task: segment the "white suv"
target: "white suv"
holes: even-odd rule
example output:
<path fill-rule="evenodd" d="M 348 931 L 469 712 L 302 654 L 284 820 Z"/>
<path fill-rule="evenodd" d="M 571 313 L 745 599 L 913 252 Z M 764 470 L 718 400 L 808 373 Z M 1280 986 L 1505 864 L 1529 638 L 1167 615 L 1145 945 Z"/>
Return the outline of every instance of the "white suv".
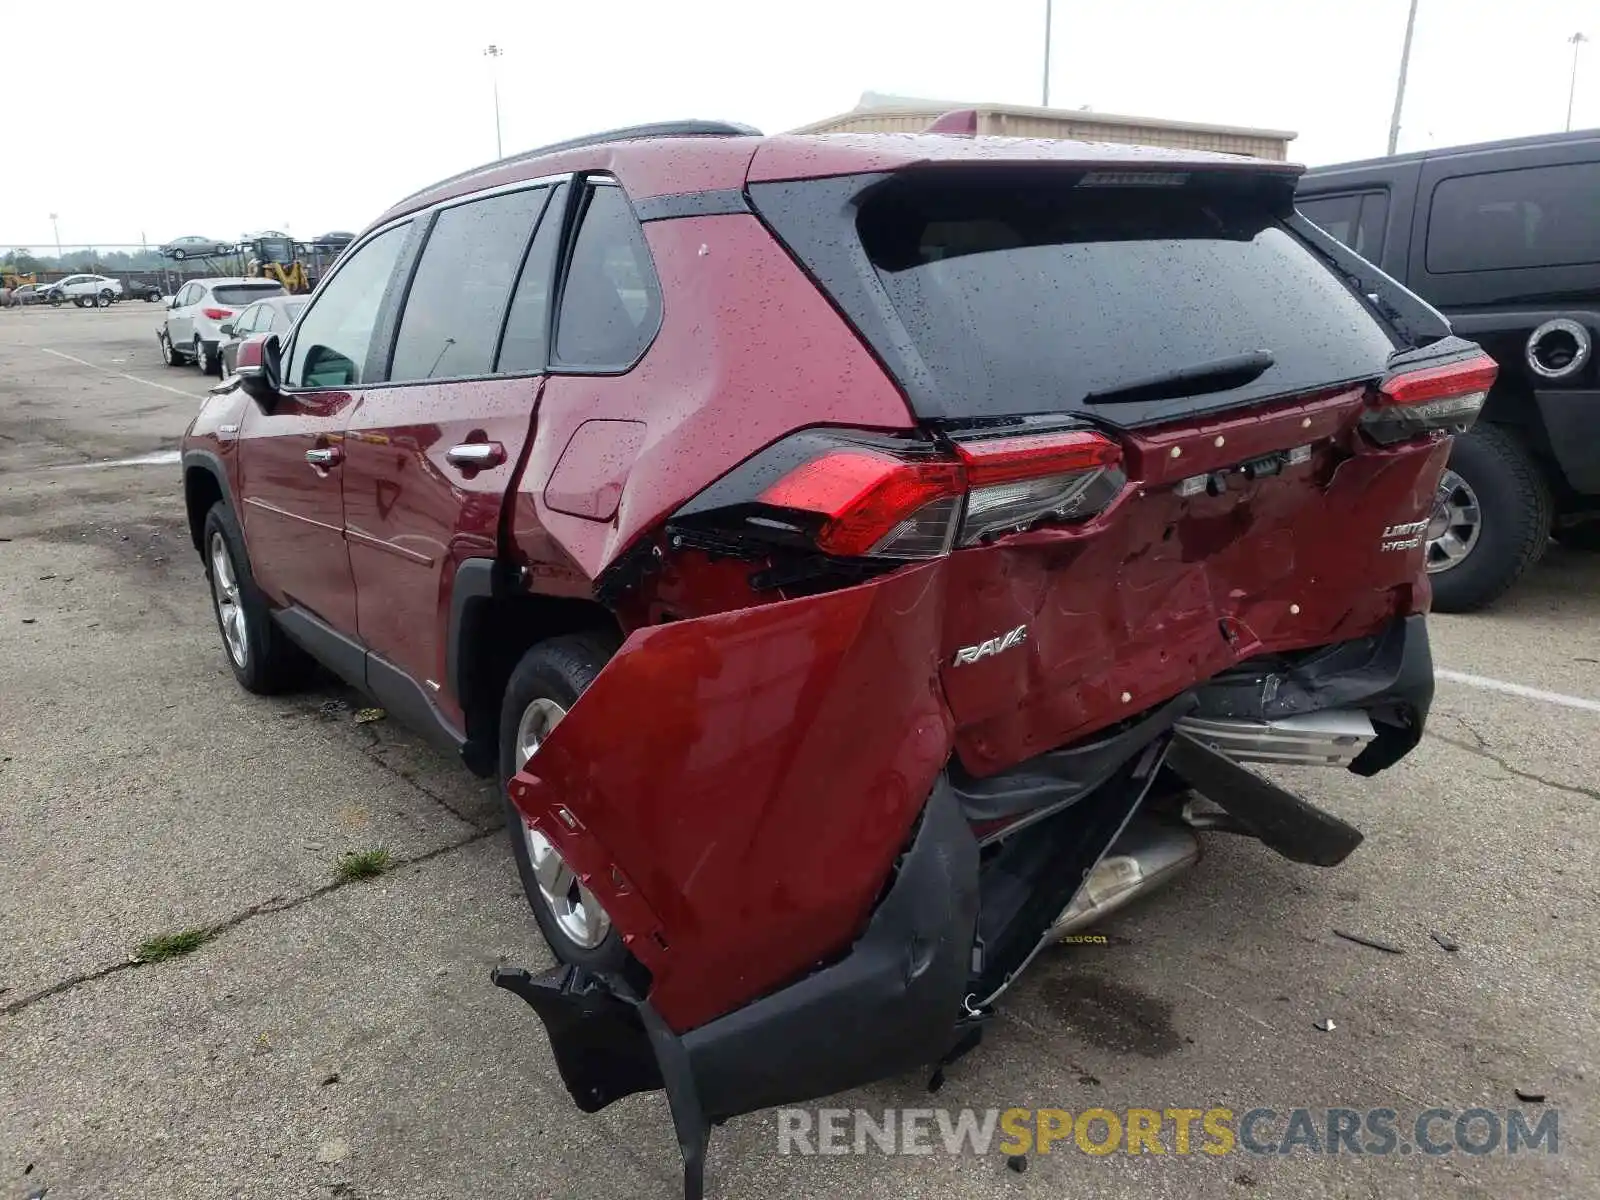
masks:
<path fill-rule="evenodd" d="M 120 280 L 95 274 L 78 274 L 69 276 L 52 285 L 54 291 L 64 299 L 70 300 L 79 307 L 108 307 L 123 295 L 123 286 Z"/>
<path fill-rule="evenodd" d="M 192 362 L 206 375 L 220 375 L 219 327 L 248 305 L 269 297 L 287 295 L 286 289 L 278 282 L 255 278 L 212 278 L 187 281 L 169 303 L 167 314 L 157 333 L 163 361 L 170 367 Z"/>

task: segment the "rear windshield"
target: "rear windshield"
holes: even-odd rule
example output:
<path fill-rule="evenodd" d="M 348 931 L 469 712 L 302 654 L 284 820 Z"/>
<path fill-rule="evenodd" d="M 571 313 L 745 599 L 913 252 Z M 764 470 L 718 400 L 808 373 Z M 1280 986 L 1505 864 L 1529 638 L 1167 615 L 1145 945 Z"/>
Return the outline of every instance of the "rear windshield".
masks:
<path fill-rule="evenodd" d="M 215 285 L 211 290 L 213 298 L 223 304 L 245 305 L 270 296 L 287 295 L 286 290 L 279 284 L 271 282 Z"/>
<path fill-rule="evenodd" d="M 1096 405 L 1093 410 L 1114 423 L 1138 424 L 1371 377 L 1382 372 L 1395 343 L 1354 294 L 1288 230 L 1258 193 L 1194 186 L 1075 187 L 1076 180 L 1020 182 L 1014 177 L 955 180 L 931 173 L 890 182 L 864 204 L 856 221 L 861 245 L 929 378 L 919 415 L 952 418 L 1059 412 L 1081 407 L 1085 397 L 1199 365 L 1246 356 L 1272 364 L 1247 381 L 1193 395 Z"/>

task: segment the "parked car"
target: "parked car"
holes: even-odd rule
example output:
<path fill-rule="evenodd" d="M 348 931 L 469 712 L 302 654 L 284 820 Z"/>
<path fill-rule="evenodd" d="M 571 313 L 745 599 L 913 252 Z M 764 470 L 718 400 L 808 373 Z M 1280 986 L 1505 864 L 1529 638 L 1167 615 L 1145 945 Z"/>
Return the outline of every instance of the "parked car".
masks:
<path fill-rule="evenodd" d="M 331 231 L 318 236 L 312 240 L 312 244 L 321 247 L 336 247 L 345 245 L 355 240 L 355 234 L 343 231 Z"/>
<path fill-rule="evenodd" d="M 219 353 L 221 361 L 221 374 L 226 377 L 235 373 L 237 347 L 249 336 L 271 332 L 286 334 L 305 306 L 306 298 L 302 296 L 280 296 L 267 298 L 250 305 L 235 317 L 219 325 Z"/>
<path fill-rule="evenodd" d="M 163 294 L 160 286 L 156 284 L 130 280 L 125 282 L 123 294 L 125 298 L 132 298 L 141 299 L 147 302 L 156 302 L 161 300 Z"/>
<path fill-rule="evenodd" d="M 1453 430 L 1469 425 L 1496 368 L 1426 305 L 1292 211 L 1297 167 L 1224 155 L 1062 142 L 870 134 L 835 140 L 689 122 L 581 139 L 449 179 L 391 208 L 342 256 L 289 334 L 256 334 L 239 346 L 237 384 L 208 397 L 182 440 L 185 500 L 230 669 L 254 693 L 296 687 L 319 661 L 505 787 L 508 831 L 526 895 L 558 967 L 495 972 L 544 1019 L 564 1082 L 584 1111 L 665 1084 L 694 1195 L 711 1124 L 760 1107 L 804 1101 L 953 1057 L 974 1045 L 995 1002 L 1050 937 L 1093 920 L 1196 857 L 1190 787 L 1227 810 L 1220 822 L 1302 862 L 1337 864 L 1362 834 L 1240 765 L 1272 760 L 1382 771 L 1417 745 L 1432 697 L 1423 530 Z"/>
<path fill-rule="evenodd" d="M 40 290 L 45 285 L 31 284 L 23 284 L 12 290 L 10 296 L 10 304 L 14 306 L 30 305 L 40 301 Z"/>
<path fill-rule="evenodd" d="M 163 361 L 170 367 L 193 362 L 205 375 L 218 375 L 220 371 L 219 346 L 223 336 L 219 326 L 233 318 L 243 309 L 256 301 L 287 294 L 280 284 L 269 280 L 233 277 L 192 280 L 183 285 L 171 300 L 157 335 Z"/>
<path fill-rule="evenodd" d="M 1421 152 L 1313 170 L 1300 183 L 1298 206 L 1307 217 L 1441 309 L 1457 333 L 1480 341 L 1501 369 L 1477 426 L 1455 443 L 1426 531 L 1435 607 L 1449 612 L 1477 609 L 1501 596 L 1543 552 L 1552 534 L 1564 544 L 1600 550 L 1600 363 L 1593 351 L 1600 317 L 1600 134 L 1592 131 Z"/>
<path fill-rule="evenodd" d="M 51 285 L 52 297 L 71 301 L 79 307 L 108 307 L 123 295 L 123 286 L 120 280 L 97 274 L 75 274 L 66 277 Z"/>
<path fill-rule="evenodd" d="M 157 249 L 161 255 L 180 261 L 194 257 L 205 257 L 230 254 L 233 248 L 231 244 L 214 239 L 196 236 L 182 236 L 162 245 Z"/>

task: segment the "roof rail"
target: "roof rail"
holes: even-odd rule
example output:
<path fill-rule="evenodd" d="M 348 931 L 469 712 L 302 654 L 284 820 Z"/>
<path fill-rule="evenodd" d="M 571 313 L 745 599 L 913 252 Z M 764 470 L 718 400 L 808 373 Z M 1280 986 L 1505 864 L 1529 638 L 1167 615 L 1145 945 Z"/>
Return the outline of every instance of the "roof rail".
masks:
<path fill-rule="evenodd" d="M 624 141 L 655 138 L 761 136 L 760 129 L 740 123 L 704 120 L 682 120 L 629 126 L 549 144 L 490 162 L 435 182 L 405 197 L 398 203 L 403 204 L 435 190 L 497 168 L 514 165 L 549 154 Z"/>

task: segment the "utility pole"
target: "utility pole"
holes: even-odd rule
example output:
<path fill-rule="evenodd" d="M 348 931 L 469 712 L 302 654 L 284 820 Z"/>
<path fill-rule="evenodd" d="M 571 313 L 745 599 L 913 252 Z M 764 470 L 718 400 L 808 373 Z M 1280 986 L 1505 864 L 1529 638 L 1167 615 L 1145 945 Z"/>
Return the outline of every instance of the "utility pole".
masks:
<path fill-rule="evenodd" d="M 1580 31 L 1575 33 L 1567 40 L 1573 47 L 1571 78 L 1569 85 L 1569 98 L 1566 117 L 1565 129 L 1570 132 L 1572 127 L 1572 116 L 1578 64 L 1579 52 L 1581 45 L 1590 39 Z"/>
<path fill-rule="evenodd" d="M 1053 0 L 1045 0 L 1045 15 L 1042 102 L 1043 107 L 1049 108 L 1051 41 Z"/>
<path fill-rule="evenodd" d="M 498 59 L 503 56 L 504 50 L 497 45 L 491 44 L 482 53 L 491 60 L 491 75 L 494 103 L 496 143 L 496 158 L 503 158 L 500 111 L 498 96 Z"/>
<path fill-rule="evenodd" d="M 1388 140 L 1388 155 L 1396 154 L 1398 140 L 1415 19 L 1417 14 L 1418 0 L 1410 0 L 1410 4 L 1399 71 L 1395 100 Z"/>
<path fill-rule="evenodd" d="M 58 214 L 53 212 L 48 215 L 53 227 L 57 252 L 58 266 L 62 257 L 62 253 L 58 222 Z"/>

